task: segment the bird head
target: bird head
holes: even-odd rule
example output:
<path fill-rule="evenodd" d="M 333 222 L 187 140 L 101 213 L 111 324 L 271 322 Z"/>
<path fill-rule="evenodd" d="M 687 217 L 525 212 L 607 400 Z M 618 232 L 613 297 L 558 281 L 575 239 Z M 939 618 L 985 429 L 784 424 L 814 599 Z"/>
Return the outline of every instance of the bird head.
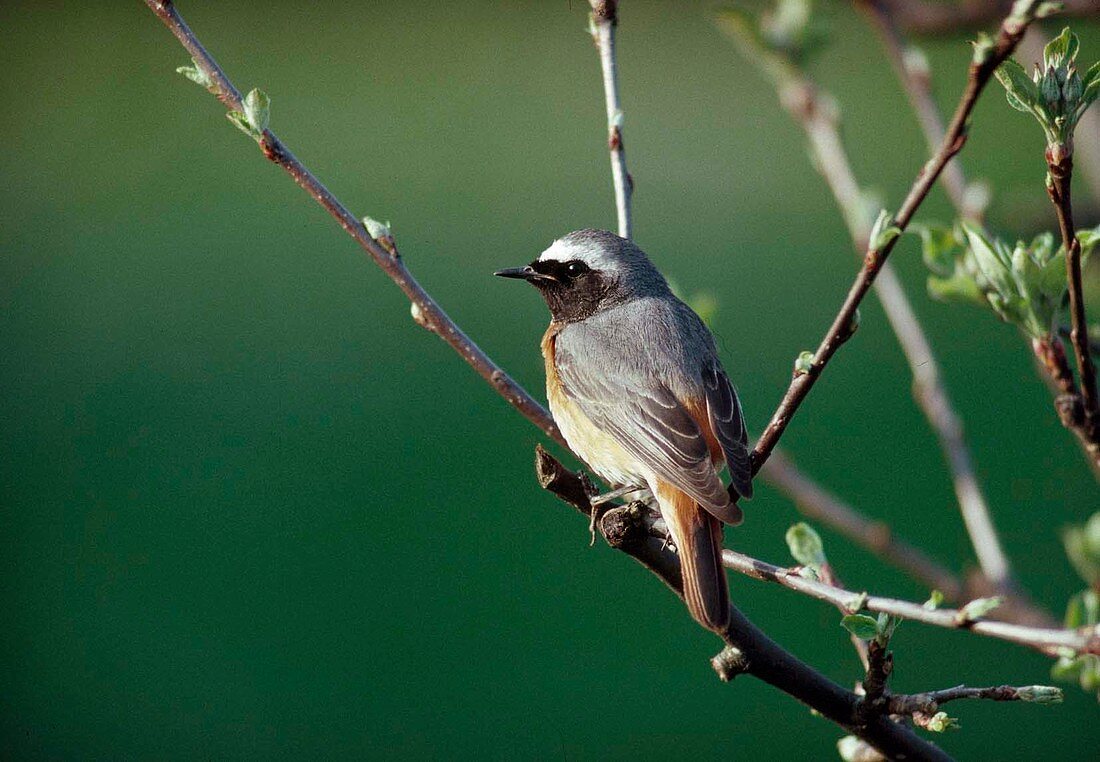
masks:
<path fill-rule="evenodd" d="M 668 293 L 668 284 L 641 249 L 628 240 L 604 230 L 581 230 L 570 233 L 555 241 L 536 259 L 526 266 L 496 271 L 497 276 L 526 280 L 537 288 L 545 299 L 555 321 L 564 322 L 577 322 L 610 307 L 641 297 Z"/>

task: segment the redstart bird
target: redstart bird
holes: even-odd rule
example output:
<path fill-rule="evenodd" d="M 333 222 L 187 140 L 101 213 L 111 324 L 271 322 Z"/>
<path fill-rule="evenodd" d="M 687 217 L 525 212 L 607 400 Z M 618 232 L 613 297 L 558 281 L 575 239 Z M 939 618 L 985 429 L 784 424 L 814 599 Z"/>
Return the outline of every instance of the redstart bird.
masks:
<path fill-rule="evenodd" d="M 540 289 L 553 318 L 542 340 L 550 411 L 572 451 L 620 493 L 648 491 L 666 522 L 681 562 L 685 602 L 694 619 L 712 630 L 722 630 L 728 622 L 729 608 L 727 581 L 721 562 L 722 523 L 739 524 L 743 516 L 734 496 L 751 498 L 752 486 L 746 429 L 739 400 L 720 362 L 713 337 L 696 313 L 676 296 L 643 251 L 628 240 L 603 230 L 580 230 L 558 239 L 528 266 L 497 271 L 498 276 L 523 279 Z M 732 484 L 725 489 L 719 475 L 724 462 Z"/>

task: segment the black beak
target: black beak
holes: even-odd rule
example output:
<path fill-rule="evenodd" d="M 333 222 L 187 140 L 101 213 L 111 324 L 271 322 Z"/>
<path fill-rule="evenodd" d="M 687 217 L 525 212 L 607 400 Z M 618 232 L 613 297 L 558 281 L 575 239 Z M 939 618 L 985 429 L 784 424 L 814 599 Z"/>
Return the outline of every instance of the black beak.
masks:
<path fill-rule="evenodd" d="M 522 267 L 507 268 L 495 272 L 494 275 L 501 277 L 530 280 L 540 275 L 529 265 Z"/>
<path fill-rule="evenodd" d="M 503 269 L 495 272 L 494 275 L 507 278 L 523 279 L 529 281 L 547 281 L 558 282 L 558 279 L 551 275 L 538 272 L 530 265 L 522 267 L 510 268 Z"/>

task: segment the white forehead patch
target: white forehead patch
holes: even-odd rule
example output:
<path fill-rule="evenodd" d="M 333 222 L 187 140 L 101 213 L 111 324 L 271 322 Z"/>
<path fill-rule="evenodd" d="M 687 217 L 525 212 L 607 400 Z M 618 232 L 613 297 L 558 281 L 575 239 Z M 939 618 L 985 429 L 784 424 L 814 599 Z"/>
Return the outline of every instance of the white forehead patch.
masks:
<path fill-rule="evenodd" d="M 540 261 L 553 260 L 563 262 L 578 260 L 586 263 L 591 269 L 609 271 L 617 269 L 618 265 L 615 257 L 608 252 L 598 243 L 589 241 L 572 241 L 565 239 L 558 239 L 538 257 Z"/>
<path fill-rule="evenodd" d="M 539 257 L 539 261 L 554 260 L 562 262 L 580 258 L 583 253 L 583 249 L 562 239 L 557 239 Z"/>

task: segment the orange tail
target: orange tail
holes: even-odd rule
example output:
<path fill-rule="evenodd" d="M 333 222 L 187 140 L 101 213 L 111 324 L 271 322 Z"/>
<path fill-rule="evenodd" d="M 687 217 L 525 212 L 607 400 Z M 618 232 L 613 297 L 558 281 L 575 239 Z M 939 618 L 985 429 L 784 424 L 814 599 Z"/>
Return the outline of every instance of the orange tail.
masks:
<path fill-rule="evenodd" d="M 658 482 L 656 494 L 662 515 L 667 523 L 678 552 L 681 564 L 685 601 L 690 613 L 700 624 L 714 631 L 724 630 L 729 620 L 729 596 L 726 574 L 721 564 L 722 524 L 696 504 L 694 500 L 679 490 L 663 482 Z"/>

